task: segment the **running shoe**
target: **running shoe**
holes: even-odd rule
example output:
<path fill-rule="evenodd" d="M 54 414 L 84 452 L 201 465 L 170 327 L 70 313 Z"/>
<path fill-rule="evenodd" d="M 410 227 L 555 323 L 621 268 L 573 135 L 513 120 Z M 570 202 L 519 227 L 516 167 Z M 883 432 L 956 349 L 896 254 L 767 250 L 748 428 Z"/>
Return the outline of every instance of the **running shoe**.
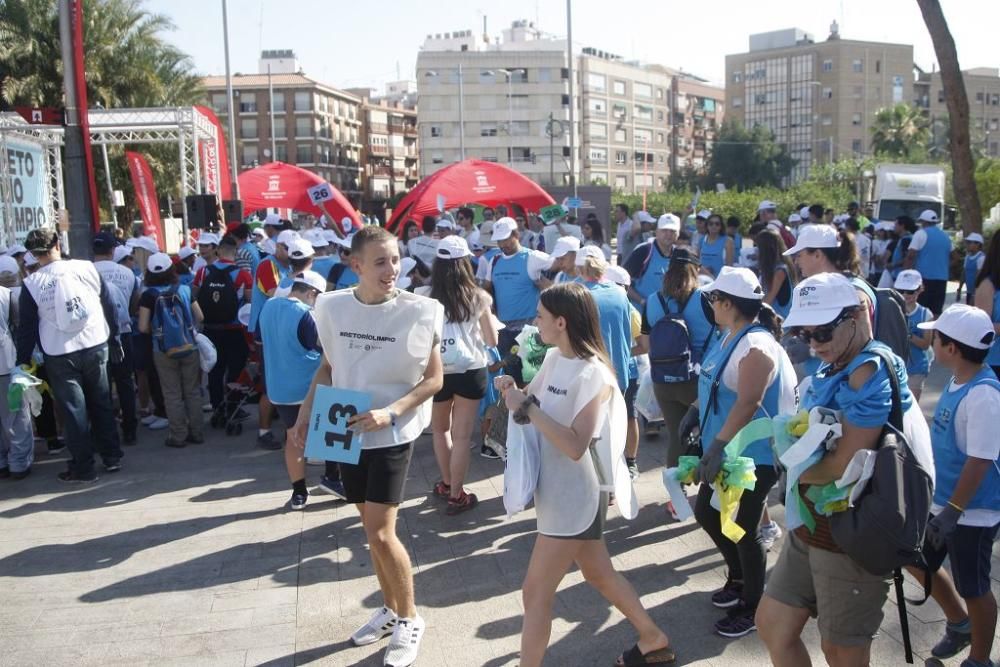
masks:
<path fill-rule="evenodd" d="M 110 459 L 104 462 L 104 467 L 105 471 L 111 473 L 120 471 L 123 468 L 119 459 Z"/>
<path fill-rule="evenodd" d="M 433 488 L 433 495 L 439 498 L 444 499 L 449 499 L 450 495 L 451 487 L 442 481 L 438 481 Z"/>
<path fill-rule="evenodd" d="M 478 503 L 478 497 L 474 494 L 463 491 L 461 495 L 457 498 L 449 498 L 446 510 L 446 514 L 451 515 L 456 515 L 474 508 Z"/>
<path fill-rule="evenodd" d="M 501 459 L 501 455 L 492 447 L 484 443 L 480 449 L 480 454 L 483 458 L 492 459 L 496 460 Z"/>
<path fill-rule="evenodd" d="M 28 467 L 23 470 L 10 473 L 10 479 L 15 481 L 19 481 L 25 479 L 31 474 L 32 468 Z"/>
<path fill-rule="evenodd" d="M 88 484 L 96 482 L 99 478 L 93 471 L 86 475 L 80 475 L 73 471 L 68 470 L 58 474 L 58 479 L 63 482 L 67 483 L 84 484 Z"/>
<path fill-rule="evenodd" d="M 780 527 L 775 521 L 772 521 L 760 528 L 761 533 L 762 543 L 767 551 L 771 550 L 776 540 L 780 539 L 782 535 L 782 531 Z"/>
<path fill-rule="evenodd" d="M 729 610 L 726 617 L 716 622 L 715 627 L 716 633 L 724 637 L 731 638 L 737 638 L 742 637 L 756 630 L 755 620 L 754 618 L 756 609 L 750 609 L 742 605 Z"/>
<path fill-rule="evenodd" d="M 151 413 L 142 417 L 139 421 L 143 425 L 147 426 L 157 419 L 159 418 L 156 415 Z"/>
<path fill-rule="evenodd" d="M 726 583 L 724 584 L 723 588 L 712 594 L 711 599 L 712 604 L 718 608 L 725 609 L 733 607 L 740 603 L 743 586 L 743 582 L 727 577 Z"/>
<path fill-rule="evenodd" d="M 961 632 L 954 629 L 948 624 L 945 630 L 945 635 L 931 650 L 931 655 L 936 658 L 941 659 L 946 659 L 956 655 L 971 644 L 971 632 Z"/>
<path fill-rule="evenodd" d="M 325 475 L 322 476 L 317 488 L 323 492 L 333 496 L 342 501 L 346 501 L 346 492 L 342 480 L 332 480 Z"/>
<path fill-rule="evenodd" d="M 372 644 L 393 633 L 399 619 L 395 612 L 384 606 L 373 614 L 371 618 L 351 635 L 350 641 L 356 646 L 362 646 Z"/>
<path fill-rule="evenodd" d="M 638 468 L 637 463 L 635 458 L 626 457 L 626 462 L 629 473 L 631 479 L 634 480 L 639 477 L 640 473 Z"/>
<path fill-rule="evenodd" d="M 383 663 L 385 667 L 409 667 L 416 662 L 420 644 L 425 628 L 425 621 L 419 615 L 412 619 L 399 618 L 394 629 L 384 657 Z"/>
<path fill-rule="evenodd" d="M 278 442 L 274 435 L 271 431 L 268 431 L 262 435 L 259 435 L 257 439 L 257 446 L 262 449 L 273 451 L 281 450 L 283 446 L 282 443 Z"/>
<path fill-rule="evenodd" d="M 61 438 L 50 438 L 46 440 L 47 448 L 47 453 L 50 455 L 54 455 L 59 453 L 66 449 L 65 441 Z"/>
<path fill-rule="evenodd" d="M 290 501 L 290 508 L 293 510 L 301 510 L 305 508 L 308 500 L 308 493 L 293 492 Z"/>
<path fill-rule="evenodd" d="M 150 422 L 146 423 L 147 428 L 151 430 L 162 430 L 168 428 L 169 424 L 168 419 L 161 417 L 154 417 Z"/>

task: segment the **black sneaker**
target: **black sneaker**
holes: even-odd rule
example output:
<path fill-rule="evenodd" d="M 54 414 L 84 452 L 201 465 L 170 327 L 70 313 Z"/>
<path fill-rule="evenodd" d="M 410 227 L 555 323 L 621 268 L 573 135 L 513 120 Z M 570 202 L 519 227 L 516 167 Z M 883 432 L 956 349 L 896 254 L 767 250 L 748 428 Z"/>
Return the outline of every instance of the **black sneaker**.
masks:
<path fill-rule="evenodd" d="M 499 454 L 495 450 L 495 449 L 483 443 L 480 450 L 480 455 L 485 458 L 497 460 L 501 458 Z"/>
<path fill-rule="evenodd" d="M 59 480 L 66 483 L 86 484 L 95 483 L 98 479 L 97 474 L 93 471 L 86 475 L 81 475 L 73 471 L 68 470 L 61 473 L 57 476 Z"/>
<path fill-rule="evenodd" d="M 257 446 L 260 448 L 271 451 L 281 450 L 283 447 L 282 443 L 277 440 L 272 432 L 269 431 L 264 434 L 257 437 Z"/>
<path fill-rule="evenodd" d="M 52 455 L 62 452 L 66 447 L 65 441 L 60 438 L 49 438 L 47 441 L 47 454 Z"/>
<path fill-rule="evenodd" d="M 111 460 L 104 462 L 104 468 L 106 472 L 112 473 L 120 471 L 122 467 L 120 460 Z"/>
<path fill-rule="evenodd" d="M 711 601 L 714 606 L 721 609 L 725 609 L 733 607 L 740 603 L 743 586 L 743 582 L 726 577 L 728 578 L 722 589 L 712 594 Z"/>
<path fill-rule="evenodd" d="M 634 480 L 639 477 L 640 473 L 638 468 L 637 463 L 635 458 L 626 457 L 626 462 L 629 473 L 631 479 Z"/>
<path fill-rule="evenodd" d="M 716 633 L 724 637 L 731 638 L 737 638 L 742 637 L 756 630 L 756 627 L 754 618 L 756 610 L 740 605 L 729 610 L 726 617 L 716 622 L 715 627 Z"/>
<path fill-rule="evenodd" d="M 306 493 L 293 492 L 290 501 L 290 509 L 295 510 L 302 510 L 306 506 L 308 499 L 308 494 Z"/>
<path fill-rule="evenodd" d="M 971 644 L 971 632 L 959 632 L 946 625 L 945 635 L 931 650 L 931 655 L 936 658 L 941 659 L 946 659 L 956 655 Z"/>
<path fill-rule="evenodd" d="M 31 467 L 29 467 L 24 470 L 17 472 L 10 472 L 10 478 L 16 481 L 23 480 L 31 474 Z"/>

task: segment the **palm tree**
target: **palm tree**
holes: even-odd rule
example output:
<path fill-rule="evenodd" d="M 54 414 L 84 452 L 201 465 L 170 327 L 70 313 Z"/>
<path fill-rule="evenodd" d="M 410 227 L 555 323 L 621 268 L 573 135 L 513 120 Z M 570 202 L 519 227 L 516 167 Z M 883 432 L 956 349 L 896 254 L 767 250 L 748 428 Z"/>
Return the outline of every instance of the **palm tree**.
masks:
<path fill-rule="evenodd" d="M 874 121 L 870 129 L 872 134 L 871 145 L 873 153 L 890 158 L 911 161 L 916 158 L 923 158 L 930 133 L 930 124 L 919 108 L 909 104 L 899 103 L 891 107 L 881 109 L 876 112 Z"/>

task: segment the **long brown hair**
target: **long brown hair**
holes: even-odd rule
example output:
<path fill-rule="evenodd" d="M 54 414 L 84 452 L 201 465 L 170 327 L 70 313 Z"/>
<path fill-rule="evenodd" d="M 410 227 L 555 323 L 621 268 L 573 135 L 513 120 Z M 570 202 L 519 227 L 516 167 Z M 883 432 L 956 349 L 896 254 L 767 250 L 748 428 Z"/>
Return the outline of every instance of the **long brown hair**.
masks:
<path fill-rule="evenodd" d="M 776 271 L 779 265 L 784 265 L 790 288 L 796 282 L 795 278 L 796 274 L 793 264 L 788 257 L 782 255 L 788 249 L 781 237 L 774 229 L 764 229 L 755 238 L 755 242 L 758 249 L 758 265 L 762 284 L 765 290 L 770 289 Z"/>
<path fill-rule="evenodd" d="M 553 285 L 540 293 L 540 304 L 555 317 L 565 318 L 567 332 L 573 352 L 581 359 L 588 359 L 595 357 L 614 373 L 614 368 L 611 363 L 601 334 L 597 306 L 589 290 L 579 283 L 572 282 Z"/>
<path fill-rule="evenodd" d="M 663 291 L 665 295 L 675 300 L 682 306 L 687 301 L 698 286 L 698 265 L 690 262 L 678 261 L 672 261 L 664 275 L 663 284 Z"/>
<path fill-rule="evenodd" d="M 431 289 L 430 296 L 442 304 L 448 322 L 467 322 L 479 316 L 478 308 L 482 302 L 481 290 L 477 285 L 469 258 L 446 259 L 438 257 L 433 263 L 431 271 Z"/>

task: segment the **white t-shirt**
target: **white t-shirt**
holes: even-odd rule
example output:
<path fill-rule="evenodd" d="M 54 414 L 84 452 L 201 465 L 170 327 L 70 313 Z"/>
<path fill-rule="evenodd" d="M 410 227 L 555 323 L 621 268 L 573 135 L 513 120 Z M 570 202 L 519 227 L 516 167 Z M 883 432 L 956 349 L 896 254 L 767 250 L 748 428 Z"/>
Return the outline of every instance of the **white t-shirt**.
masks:
<path fill-rule="evenodd" d="M 617 244 L 620 253 L 629 243 L 627 240 L 627 235 L 632 229 L 633 225 L 638 224 L 630 218 L 627 218 L 620 223 L 619 224 L 616 236 L 617 240 Z M 623 261 L 628 258 L 622 258 L 621 261 Z"/>
<path fill-rule="evenodd" d="M 94 265 L 98 272 L 105 282 L 117 286 L 127 300 L 131 300 L 135 291 L 139 289 L 139 279 L 131 270 L 122 265 L 109 260 L 94 261 Z"/>
<path fill-rule="evenodd" d="M 871 270 L 872 244 L 872 239 L 865 234 L 858 232 L 854 237 L 860 260 L 861 277 L 867 277 Z"/>
<path fill-rule="evenodd" d="M 422 261 L 430 268 L 436 255 L 436 250 L 438 242 L 437 240 L 427 236 L 422 235 L 409 240 L 407 244 L 408 256 L 418 258 Z"/>
<path fill-rule="evenodd" d="M 738 390 L 739 372 L 740 363 L 752 349 L 760 350 L 774 362 L 767 380 L 767 387 L 771 386 L 777 376 L 779 367 L 782 368 L 782 384 L 779 389 L 778 414 L 791 414 L 796 411 L 798 402 L 796 390 L 797 379 L 794 368 L 786 352 L 770 333 L 762 331 L 752 331 L 744 336 L 735 346 L 723 372 L 722 381 L 727 388 L 735 392 Z"/>
<path fill-rule="evenodd" d="M 549 255 L 543 252 L 529 249 L 529 255 L 527 259 L 527 271 L 529 278 L 533 281 L 539 280 L 543 271 L 547 270 L 551 267 L 553 260 Z M 480 266 L 486 265 L 484 280 L 489 281 L 492 277 L 493 260 L 486 262 L 481 262 Z M 502 254 L 501 253 L 497 262 L 514 257 Z"/>
<path fill-rule="evenodd" d="M 926 229 L 922 228 L 916 231 L 912 237 L 909 247 L 909 250 L 917 251 L 921 249 L 926 245 L 927 239 Z"/>
<path fill-rule="evenodd" d="M 1000 440 L 993 429 L 1000 420 L 1000 393 L 991 386 L 980 386 L 972 387 L 958 406 L 953 423 L 957 448 L 968 456 L 992 461 L 994 466 L 993 470 L 987 470 L 986 475 L 1000 475 L 1000 471 L 997 467 L 997 461 L 1000 456 Z M 990 527 L 1000 522 L 1000 509 L 984 509 L 966 509 L 959 521 L 960 525 L 983 527 Z M 960 390 L 964 385 L 955 383 L 953 378 L 945 391 L 952 392 Z M 937 514 L 943 509 L 941 505 L 933 504 L 932 513 Z"/>

